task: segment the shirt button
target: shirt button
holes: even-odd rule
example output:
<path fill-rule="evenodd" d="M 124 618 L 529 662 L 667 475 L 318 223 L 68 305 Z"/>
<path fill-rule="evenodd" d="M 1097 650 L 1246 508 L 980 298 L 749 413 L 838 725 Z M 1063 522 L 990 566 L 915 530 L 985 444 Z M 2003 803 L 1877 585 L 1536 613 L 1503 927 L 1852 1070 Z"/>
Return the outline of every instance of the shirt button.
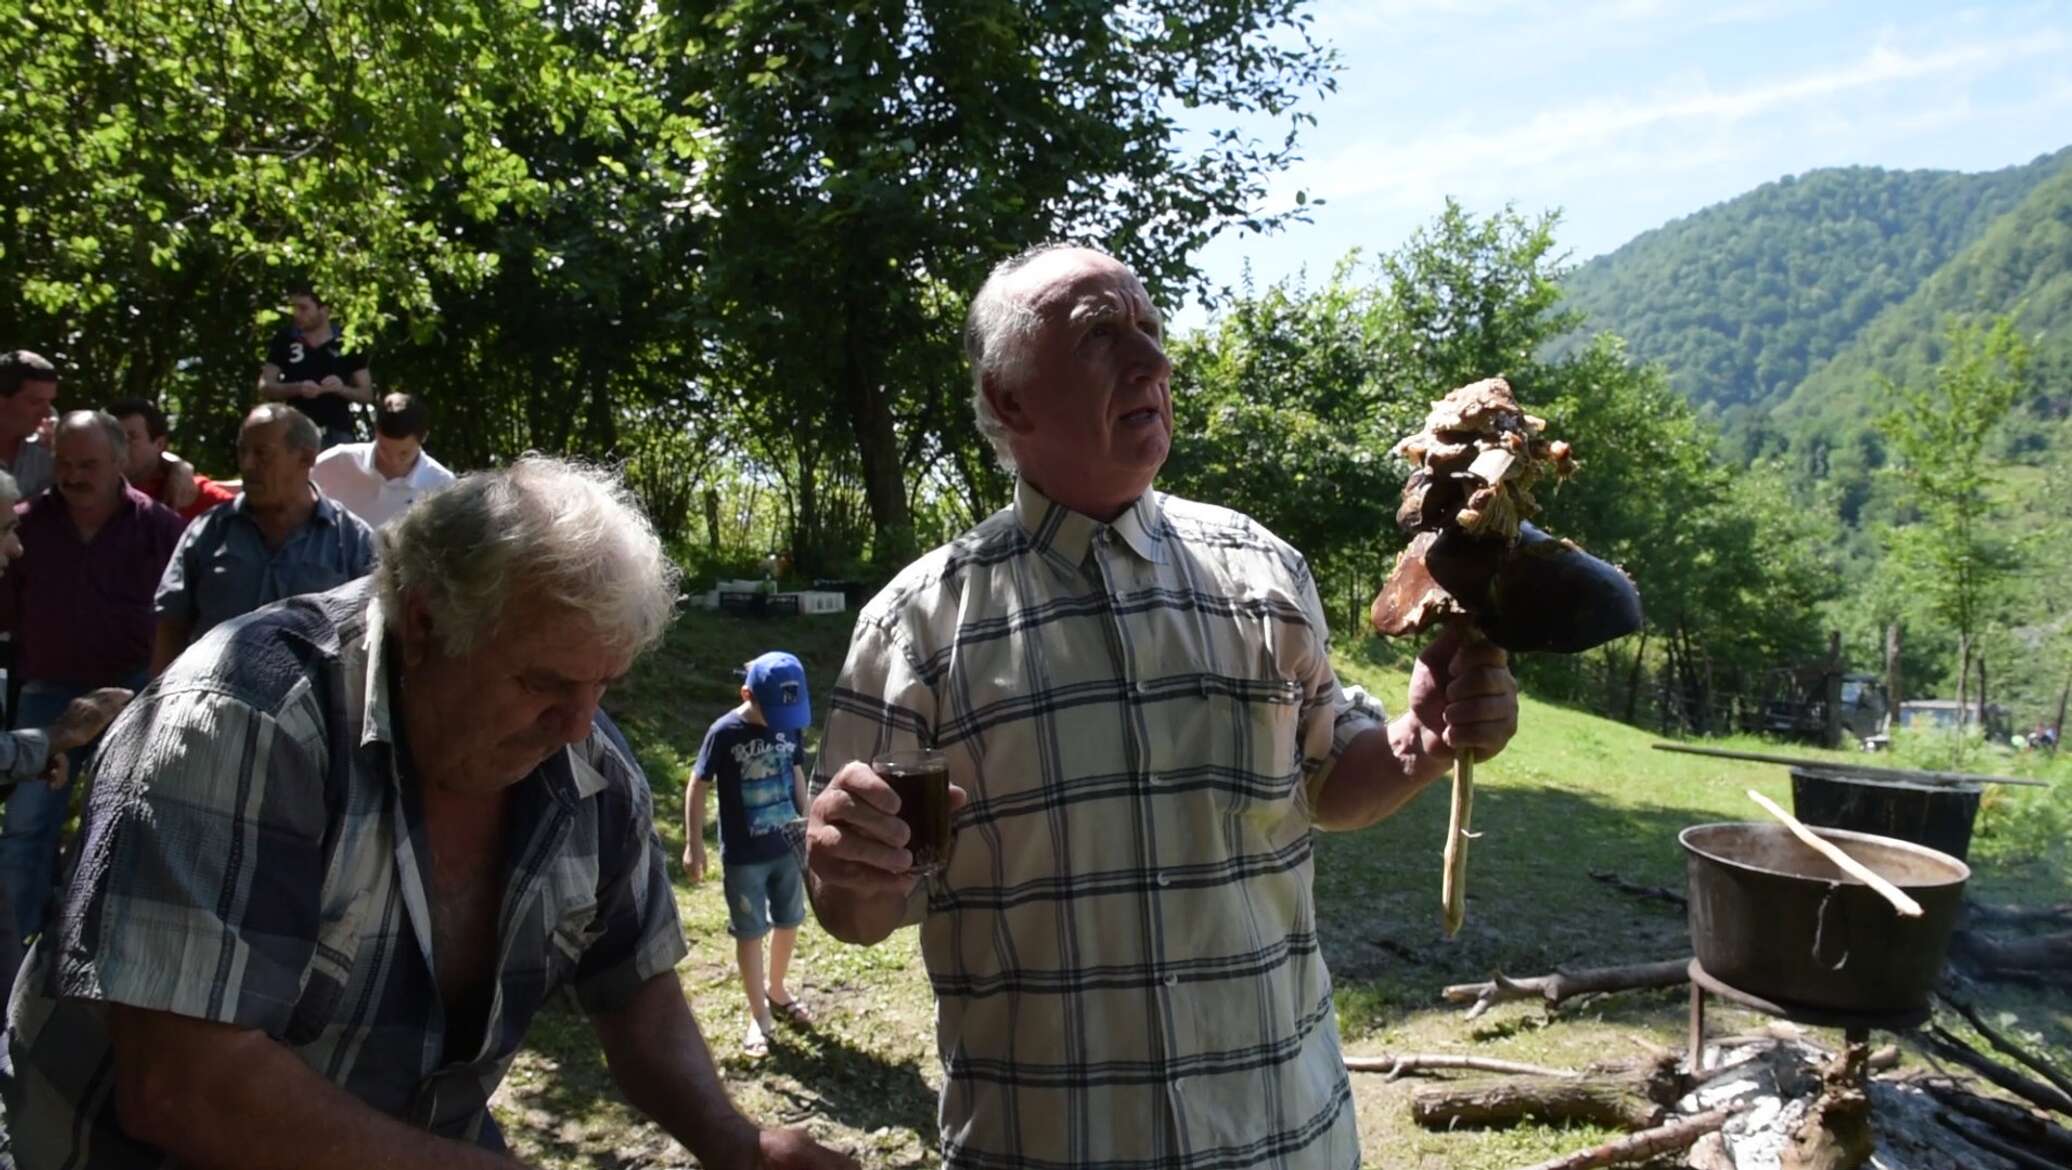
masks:
<path fill-rule="evenodd" d="M 1151 691 L 1151 686 L 1149 682 L 1144 680 L 1139 680 L 1135 685 L 1136 692 L 1141 695 L 1147 694 Z"/>
<path fill-rule="evenodd" d="M 1170 876 L 1163 872 L 1156 874 L 1156 884 L 1162 888 L 1170 886 Z"/>
<path fill-rule="evenodd" d="M 1162 778 L 1157 774 L 1151 773 L 1146 776 L 1147 783 L 1155 785 L 1163 782 Z"/>
<path fill-rule="evenodd" d="M 1163 977 L 1162 983 L 1165 987 L 1170 988 L 1176 987 L 1179 981 L 1176 975 L 1168 974 Z"/>

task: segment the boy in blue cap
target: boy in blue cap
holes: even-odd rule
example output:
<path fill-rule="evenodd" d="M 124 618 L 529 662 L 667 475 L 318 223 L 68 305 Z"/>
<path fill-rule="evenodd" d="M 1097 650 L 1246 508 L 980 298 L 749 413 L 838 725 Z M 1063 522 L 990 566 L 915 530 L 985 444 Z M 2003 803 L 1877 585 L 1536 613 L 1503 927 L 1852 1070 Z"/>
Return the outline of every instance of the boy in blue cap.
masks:
<path fill-rule="evenodd" d="M 684 867 L 691 881 L 702 880 L 706 867 L 703 831 L 706 792 L 717 790 L 723 886 L 741 975 L 750 1009 L 742 1044 L 750 1054 L 764 1054 L 775 1031 L 773 1010 L 800 1024 L 811 1022 L 810 1012 L 785 986 L 785 976 L 805 907 L 802 875 L 796 856 L 782 829 L 804 813 L 807 801 L 801 758 L 802 730 L 810 724 L 811 710 L 803 668 L 795 655 L 773 650 L 747 663 L 740 704 L 710 725 L 695 762 L 685 809 Z M 767 983 L 765 987 L 763 937 L 770 938 Z"/>

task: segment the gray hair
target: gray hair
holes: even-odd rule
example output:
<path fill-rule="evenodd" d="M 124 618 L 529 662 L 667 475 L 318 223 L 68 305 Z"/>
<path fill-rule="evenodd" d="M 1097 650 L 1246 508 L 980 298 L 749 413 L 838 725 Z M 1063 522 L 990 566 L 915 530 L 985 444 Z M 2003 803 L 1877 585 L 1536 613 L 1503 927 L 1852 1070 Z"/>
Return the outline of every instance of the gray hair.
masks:
<path fill-rule="evenodd" d="M 128 437 L 119 420 L 108 412 L 100 410 L 75 410 L 62 416 L 53 437 L 54 439 L 67 433 L 86 431 L 97 428 L 104 434 L 111 446 L 114 462 L 119 466 L 126 462 L 129 445 Z"/>
<path fill-rule="evenodd" d="M 257 422 L 261 425 L 286 423 L 283 439 L 289 447 L 315 453 L 321 450 L 322 435 L 315 422 L 300 410 L 287 404 L 270 402 L 254 407 L 246 417 L 246 424 Z"/>
<path fill-rule="evenodd" d="M 1107 257 L 1105 250 L 1073 242 L 1049 242 L 1026 249 L 995 266 L 971 302 L 964 327 L 964 348 L 972 370 L 971 406 L 977 430 L 987 439 L 1002 467 L 1012 474 L 1016 469 L 1004 425 L 984 393 L 987 380 L 1019 382 L 1029 358 L 1030 343 L 1042 320 L 1027 299 L 1009 290 L 1013 276 L 1047 254 L 1067 250 L 1090 251 Z"/>
<path fill-rule="evenodd" d="M 613 472 L 530 452 L 507 468 L 471 473 L 423 500 L 378 530 L 377 588 L 391 628 L 400 623 L 405 593 L 417 593 L 428 607 L 445 653 L 458 657 L 495 631 L 508 605 L 519 596 L 563 605 L 591 619 L 611 645 L 639 654 L 658 642 L 673 617 L 680 573 L 630 492 Z"/>

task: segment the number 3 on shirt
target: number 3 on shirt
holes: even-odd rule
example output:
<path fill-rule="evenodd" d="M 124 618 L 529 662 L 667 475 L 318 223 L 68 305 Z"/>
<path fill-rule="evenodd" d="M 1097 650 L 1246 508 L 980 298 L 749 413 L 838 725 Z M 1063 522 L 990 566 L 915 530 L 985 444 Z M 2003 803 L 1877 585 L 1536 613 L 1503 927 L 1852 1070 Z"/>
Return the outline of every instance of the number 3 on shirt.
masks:
<path fill-rule="evenodd" d="M 291 342 L 290 351 L 290 364 L 299 364 L 304 361 L 305 353 L 304 344 L 299 341 Z"/>

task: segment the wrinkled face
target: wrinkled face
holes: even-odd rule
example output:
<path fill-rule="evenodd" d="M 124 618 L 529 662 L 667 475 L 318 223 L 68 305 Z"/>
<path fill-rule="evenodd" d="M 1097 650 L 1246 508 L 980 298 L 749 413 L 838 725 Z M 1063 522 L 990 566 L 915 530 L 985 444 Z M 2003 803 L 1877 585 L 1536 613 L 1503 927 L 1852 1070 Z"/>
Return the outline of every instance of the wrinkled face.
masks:
<path fill-rule="evenodd" d="M 57 382 L 29 380 L 22 383 L 16 394 L 11 397 L 0 397 L 0 432 L 19 438 L 25 438 L 35 433 L 52 411 L 57 395 Z"/>
<path fill-rule="evenodd" d="M 0 495 L 0 574 L 4 574 L 8 565 L 23 555 L 23 549 L 18 535 L 19 517 L 15 510 L 17 500 Z"/>
<path fill-rule="evenodd" d="M 98 426 L 74 427 L 58 431 L 54 444 L 54 480 L 71 509 L 91 511 L 111 506 L 121 495 L 123 470 L 109 436 Z"/>
<path fill-rule="evenodd" d="M 238 463 L 248 504 L 261 508 L 285 506 L 309 495 L 309 472 L 314 463 L 315 452 L 291 446 L 287 438 L 288 424 L 280 421 L 268 422 L 249 417 L 240 431 L 237 447 Z"/>
<path fill-rule="evenodd" d="M 403 690 L 412 755 L 425 782 L 449 791 L 488 793 L 520 781 L 553 753 L 588 737 L 601 696 L 631 667 L 632 654 L 612 647 L 588 618 L 566 607 L 527 599 L 522 586 L 494 632 L 460 657 L 446 655 L 422 606 L 411 604 L 402 629 Z"/>
<path fill-rule="evenodd" d="M 1122 264 L 1093 252 L 1063 251 L 1043 255 L 1016 274 L 1014 290 L 1026 298 L 1038 317 L 1019 385 L 988 389 L 1009 430 L 1013 452 L 1021 472 L 1055 499 L 1067 495 L 1120 508 L 1147 491 L 1169 452 L 1172 432 L 1171 365 L 1162 348 L 1162 320 L 1136 277 Z"/>
<path fill-rule="evenodd" d="M 329 320 L 328 309 L 308 295 L 298 294 L 289 298 L 288 305 L 296 330 L 307 333 L 319 331 L 327 325 Z"/>
<path fill-rule="evenodd" d="M 156 475 L 159 461 L 166 447 L 167 438 L 152 439 L 149 434 L 145 419 L 140 415 L 128 415 L 119 420 L 128 439 L 128 456 L 123 476 L 133 483 L 147 482 Z"/>
<path fill-rule="evenodd" d="M 374 440 L 376 468 L 385 476 L 392 479 L 407 474 L 414 465 L 422 448 L 421 441 L 416 437 L 394 438 L 377 432 Z"/>

